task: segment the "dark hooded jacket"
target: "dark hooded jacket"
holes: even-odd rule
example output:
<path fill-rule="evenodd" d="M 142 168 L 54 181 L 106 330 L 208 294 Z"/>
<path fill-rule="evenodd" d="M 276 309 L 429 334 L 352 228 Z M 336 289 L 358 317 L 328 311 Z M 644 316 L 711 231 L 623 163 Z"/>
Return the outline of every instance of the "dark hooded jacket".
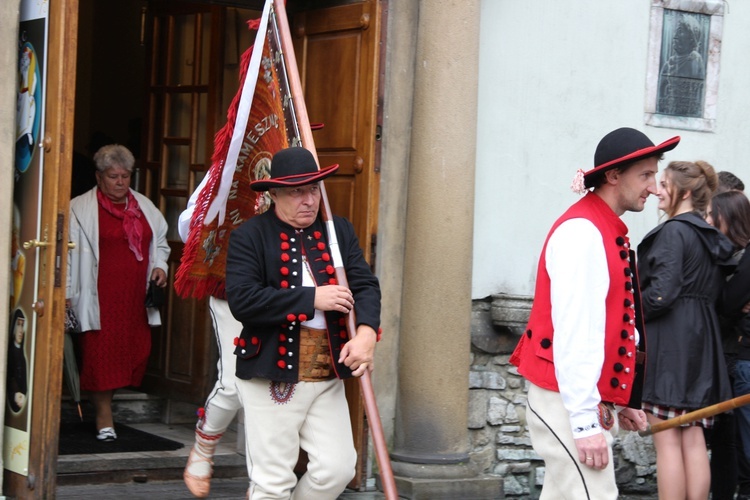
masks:
<path fill-rule="evenodd" d="M 746 248 L 739 261 L 736 271 L 726 283 L 724 288 L 720 311 L 724 316 L 730 327 L 737 326 L 732 330 L 736 335 L 729 339 L 724 339 L 736 343 L 737 359 L 750 360 L 750 315 L 742 312 L 743 307 L 750 301 L 750 251 Z"/>
<path fill-rule="evenodd" d="M 696 212 L 677 215 L 649 232 L 638 247 L 638 256 L 646 334 L 648 340 L 643 401 L 679 409 L 695 409 L 731 398 L 731 390 L 724 358 L 716 306 L 725 282 L 725 276 L 733 270 L 732 244 L 721 232 L 704 221 Z"/>

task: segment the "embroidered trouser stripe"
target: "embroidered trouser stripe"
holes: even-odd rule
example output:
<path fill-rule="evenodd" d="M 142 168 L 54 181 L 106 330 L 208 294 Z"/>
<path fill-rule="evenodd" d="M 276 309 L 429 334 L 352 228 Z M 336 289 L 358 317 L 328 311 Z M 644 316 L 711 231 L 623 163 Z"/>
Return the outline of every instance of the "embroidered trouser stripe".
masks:
<path fill-rule="evenodd" d="M 611 431 L 604 431 L 605 438 L 609 446 L 609 465 L 603 470 L 594 469 L 583 465 L 578 459 L 578 453 L 570 426 L 569 415 L 563 404 L 559 393 L 543 389 L 530 383 L 527 404 L 527 420 L 533 448 L 545 460 L 545 472 L 543 489 L 539 500 L 563 499 L 578 500 L 583 499 L 604 500 L 609 499 L 616 500 L 618 495 L 614 472 L 614 465 L 611 452 L 613 439 Z M 612 432 L 618 431 L 616 422 Z"/>

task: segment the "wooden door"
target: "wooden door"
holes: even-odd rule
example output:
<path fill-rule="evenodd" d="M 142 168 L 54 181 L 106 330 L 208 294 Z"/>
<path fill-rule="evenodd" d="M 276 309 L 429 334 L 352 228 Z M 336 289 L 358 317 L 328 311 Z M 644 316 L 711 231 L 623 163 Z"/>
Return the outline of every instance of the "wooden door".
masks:
<path fill-rule="evenodd" d="M 9 459 L 5 464 L 3 494 L 13 498 L 54 498 L 56 486 L 57 438 L 59 425 L 62 382 L 63 334 L 67 253 L 68 219 L 74 107 L 74 93 L 69 90 L 75 87 L 78 0 L 64 0 L 49 3 L 47 38 L 34 48 L 38 64 L 46 60 L 46 70 L 37 72 L 35 105 L 41 108 L 44 101 L 43 126 L 35 127 L 28 145 L 33 147 L 31 165 L 38 166 L 39 186 L 30 190 L 19 186 L 25 181 L 20 178 L 31 173 L 22 171 L 16 178 L 14 201 L 27 206 L 38 206 L 38 231 L 29 239 L 23 235 L 26 267 L 23 279 L 23 290 L 14 308 L 25 311 L 26 327 L 25 342 L 33 346 L 33 359 L 28 376 L 28 396 L 19 415 L 28 414 L 28 437 L 16 444 L 9 442 L 7 428 L 3 447 L 11 446 Z M 9 460 L 26 453 L 28 461 L 23 471 L 11 472 Z M 22 226 L 35 226 L 36 217 L 31 218 L 23 216 Z M 26 2 L 39 8 L 39 2 Z M 19 200 L 22 191 L 23 200 Z"/>
<path fill-rule="evenodd" d="M 188 198 L 208 170 L 212 151 L 212 139 L 220 117 L 223 40 L 221 32 L 225 12 L 223 8 L 204 4 L 164 1 L 154 1 L 149 4 L 146 24 L 149 28 L 147 35 L 148 58 L 141 169 L 140 190 L 150 197 L 165 216 L 169 227 L 168 238 L 171 248 L 169 263 L 169 297 L 162 311 L 162 326 L 153 330 L 152 347 L 148 370 L 142 385 L 143 390 L 176 400 L 201 404 L 213 383 L 214 343 L 205 300 L 183 300 L 176 295 L 172 286 L 183 248 L 177 228 L 179 214 L 185 209 Z"/>
<path fill-rule="evenodd" d="M 379 4 L 377 0 L 299 12 L 291 20 L 295 54 L 304 90 L 305 101 L 310 121 L 324 123 L 324 128 L 313 134 L 321 167 L 336 163 L 340 164 L 340 169 L 332 179 L 326 181 L 326 187 L 333 212 L 350 220 L 354 225 L 361 245 L 370 264 L 374 266 L 372 255 L 377 227 L 377 206 L 379 191 L 379 166 L 377 162 L 378 138 L 378 83 L 381 33 Z"/>
<path fill-rule="evenodd" d="M 336 163 L 340 165 L 338 173 L 324 182 L 333 213 L 348 218 L 354 225 L 361 246 L 369 263 L 374 267 L 379 186 L 378 149 L 378 109 L 381 20 L 380 4 L 377 0 L 368 1 L 293 13 L 294 6 L 290 5 L 290 21 L 296 59 L 303 87 L 306 106 L 311 123 L 324 123 L 324 128 L 313 133 L 321 168 Z M 357 474 L 349 487 L 357 489 L 363 485 L 366 477 L 368 431 L 358 382 L 354 379 L 346 381 L 346 389 L 358 457 Z"/>

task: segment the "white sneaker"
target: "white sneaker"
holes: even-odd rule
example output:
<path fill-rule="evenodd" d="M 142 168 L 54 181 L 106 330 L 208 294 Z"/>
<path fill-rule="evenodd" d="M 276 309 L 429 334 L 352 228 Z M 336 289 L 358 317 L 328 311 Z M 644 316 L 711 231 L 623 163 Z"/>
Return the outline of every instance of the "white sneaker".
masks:
<path fill-rule="evenodd" d="M 98 431 L 97 439 L 105 442 L 109 441 L 113 441 L 117 439 L 117 435 L 112 427 L 105 427 Z"/>

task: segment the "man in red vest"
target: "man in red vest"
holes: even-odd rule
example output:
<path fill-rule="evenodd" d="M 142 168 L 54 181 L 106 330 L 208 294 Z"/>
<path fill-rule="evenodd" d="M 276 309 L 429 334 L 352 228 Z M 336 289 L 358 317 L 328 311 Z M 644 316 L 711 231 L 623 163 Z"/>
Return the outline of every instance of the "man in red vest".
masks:
<path fill-rule="evenodd" d="M 676 147 L 681 138 L 674 137 L 656 146 L 642 132 L 629 128 L 620 128 L 604 136 L 597 146 L 593 168 L 586 172 L 579 170 L 573 185 L 573 190 L 585 195 L 555 222 L 548 235 L 539 259 L 534 301 L 527 328 L 510 360 L 529 382 L 526 416 L 533 447 L 545 462 L 545 476 L 541 499 L 616 499 L 618 494 L 612 457 L 612 441 L 619 428 L 630 430 L 646 429 L 647 420 L 640 406 L 636 366 L 639 355 L 639 338 L 645 334 L 635 327 L 640 303 L 634 254 L 630 249 L 626 226 L 620 217 L 627 211 L 641 212 L 650 193 L 656 194 L 656 175 L 662 154 Z"/>

